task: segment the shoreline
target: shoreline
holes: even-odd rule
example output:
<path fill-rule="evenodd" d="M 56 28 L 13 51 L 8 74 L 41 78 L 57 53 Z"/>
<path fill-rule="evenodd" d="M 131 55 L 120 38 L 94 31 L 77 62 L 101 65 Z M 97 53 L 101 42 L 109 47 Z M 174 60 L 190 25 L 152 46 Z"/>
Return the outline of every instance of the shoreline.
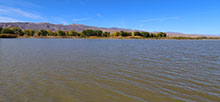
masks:
<path fill-rule="evenodd" d="M 144 40 L 220 40 L 220 37 L 180 37 L 182 36 L 178 37 L 157 37 L 147 38 L 139 36 L 126 36 L 128 37 L 116 36 L 105 37 L 91 36 L 84 37 L 76 36 L 19 36 L 15 34 L 0 34 L 0 40 L 1 38 L 10 39 L 22 38 L 27 39 L 126 39 L 124 40 L 129 39 L 134 39 L 139 40 L 137 39 Z"/>
<path fill-rule="evenodd" d="M 65 36 L 47 36 L 33 37 L 34 36 L 28 37 L 24 37 L 24 36 L 22 37 L 17 37 L 17 38 L 32 39 L 101 39 L 105 40 L 112 39 L 118 39 L 131 40 L 129 39 L 134 40 L 220 40 L 220 37 L 209 37 L 205 38 L 199 37 L 171 37 L 155 38 L 151 38 L 137 37 L 133 36 L 135 37 L 81 37 Z"/>

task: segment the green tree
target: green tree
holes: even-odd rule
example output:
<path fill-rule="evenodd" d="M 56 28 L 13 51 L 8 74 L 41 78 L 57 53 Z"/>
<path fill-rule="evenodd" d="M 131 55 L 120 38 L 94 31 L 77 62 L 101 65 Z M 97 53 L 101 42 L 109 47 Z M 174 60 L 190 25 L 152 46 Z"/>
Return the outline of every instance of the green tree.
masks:
<path fill-rule="evenodd" d="M 83 35 L 88 36 L 94 36 L 95 35 L 93 31 L 94 30 L 88 29 L 86 30 L 84 30 L 82 31 Z"/>
<path fill-rule="evenodd" d="M 94 30 L 88 29 L 87 30 L 83 30 L 82 33 L 83 35 L 88 36 L 92 35 L 93 31 Z"/>
<path fill-rule="evenodd" d="M 24 34 L 21 29 L 17 27 L 12 27 L 14 28 L 10 28 L 13 32 L 15 34 L 19 34 L 17 35 L 23 36 Z"/>
<path fill-rule="evenodd" d="M 23 31 L 24 35 L 29 36 L 34 36 L 35 32 L 36 31 L 31 29 L 27 29 Z"/>
<path fill-rule="evenodd" d="M 48 35 L 51 36 L 57 36 L 58 35 L 57 32 L 49 31 L 48 30 Z"/>
<path fill-rule="evenodd" d="M 48 35 L 48 31 L 46 30 L 40 30 L 39 33 L 40 31 L 40 36 L 47 36 Z"/>
<path fill-rule="evenodd" d="M 50 30 L 48 30 L 48 36 L 57 36 L 57 32 L 54 32 Z"/>
<path fill-rule="evenodd" d="M 83 35 L 88 36 L 102 36 L 102 33 L 104 33 L 100 30 L 96 30 L 86 29 L 88 30 L 84 30 L 82 31 Z"/>
<path fill-rule="evenodd" d="M 69 34 L 69 36 L 78 36 L 78 32 L 74 31 L 70 31 Z"/>
<path fill-rule="evenodd" d="M 110 32 L 104 32 L 103 34 L 102 32 L 102 37 L 110 37 Z"/>
<path fill-rule="evenodd" d="M 0 34 L 3 28 L 1 26 L 0 29 Z"/>
<path fill-rule="evenodd" d="M 41 32 L 40 31 L 36 31 L 34 36 L 41 36 Z"/>
<path fill-rule="evenodd" d="M 121 37 L 122 35 L 123 37 L 127 36 L 131 36 L 133 34 L 130 32 L 121 31 L 119 32 Z"/>
<path fill-rule="evenodd" d="M 145 37 L 150 37 L 150 33 L 148 32 L 141 32 L 142 36 Z"/>
<path fill-rule="evenodd" d="M 58 36 L 58 33 L 57 32 L 53 32 L 53 36 Z"/>
<path fill-rule="evenodd" d="M 54 36 L 54 32 L 50 30 L 48 30 L 48 36 Z"/>
<path fill-rule="evenodd" d="M 67 31 L 63 31 L 65 32 L 65 36 L 69 36 L 69 32 Z"/>
<path fill-rule="evenodd" d="M 95 36 L 102 36 L 102 32 L 103 34 L 102 30 L 95 30 L 94 33 L 95 31 Z"/>
<path fill-rule="evenodd" d="M 66 35 L 65 31 L 59 30 L 57 32 L 58 37 L 59 36 L 65 36 Z"/>
<path fill-rule="evenodd" d="M 134 31 L 134 36 L 142 36 L 142 33 L 137 31 L 135 33 Z"/>
<path fill-rule="evenodd" d="M 163 32 L 160 32 L 156 34 L 158 38 L 159 37 L 166 37 L 167 35 L 167 34 Z"/>
<path fill-rule="evenodd" d="M 149 36 L 150 37 L 154 37 L 154 33 L 150 33 Z"/>
<path fill-rule="evenodd" d="M 79 37 L 83 37 L 84 36 L 83 33 L 79 32 L 77 32 L 77 36 Z"/>
<path fill-rule="evenodd" d="M 9 28 L 5 28 L 1 30 L 1 33 L 4 34 L 14 34 L 14 32 Z"/>
<path fill-rule="evenodd" d="M 120 32 L 115 32 L 111 35 L 114 36 L 120 36 Z"/>

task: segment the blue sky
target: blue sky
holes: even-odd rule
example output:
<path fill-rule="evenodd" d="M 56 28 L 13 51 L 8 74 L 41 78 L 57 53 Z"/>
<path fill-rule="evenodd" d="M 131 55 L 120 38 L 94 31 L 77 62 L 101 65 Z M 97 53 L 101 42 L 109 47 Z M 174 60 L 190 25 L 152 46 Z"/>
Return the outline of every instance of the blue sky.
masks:
<path fill-rule="evenodd" d="M 192 34 L 207 34 L 220 35 L 220 0 L 0 0 L 0 22 L 23 22 L 21 21 L 30 22 L 46 22 L 58 24 L 70 24 L 74 23 L 102 27 L 114 27 L 136 29 L 148 31 L 178 32 Z"/>

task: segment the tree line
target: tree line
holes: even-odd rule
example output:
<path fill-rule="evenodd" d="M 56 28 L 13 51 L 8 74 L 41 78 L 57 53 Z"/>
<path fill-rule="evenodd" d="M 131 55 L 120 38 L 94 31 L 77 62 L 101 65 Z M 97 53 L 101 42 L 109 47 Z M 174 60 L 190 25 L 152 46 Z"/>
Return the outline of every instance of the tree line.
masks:
<path fill-rule="evenodd" d="M 0 34 L 17 34 L 19 36 L 69 36 L 86 37 L 92 36 L 103 37 L 115 37 L 119 36 L 123 37 L 134 36 L 139 36 L 147 38 L 160 37 L 167 37 L 167 34 L 163 32 L 154 33 L 146 32 L 141 32 L 137 31 L 133 32 L 129 32 L 123 31 L 111 33 L 109 32 L 104 32 L 101 30 L 96 30 L 88 29 L 81 31 L 83 32 L 72 31 L 68 31 L 60 30 L 56 31 L 46 30 L 37 30 L 27 29 L 23 30 L 17 27 L 7 28 L 1 28 L 0 26 Z"/>

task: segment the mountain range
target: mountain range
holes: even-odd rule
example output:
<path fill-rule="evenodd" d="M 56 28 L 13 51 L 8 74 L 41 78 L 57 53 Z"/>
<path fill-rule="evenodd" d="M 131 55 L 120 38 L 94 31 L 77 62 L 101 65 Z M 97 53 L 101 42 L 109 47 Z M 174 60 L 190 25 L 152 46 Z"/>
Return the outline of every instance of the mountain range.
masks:
<path fill-rule="evenodd" d="M 18 27 L 22 29 L 27 29 L 40 30 L 42 29 L 54 31 L 61 30 L 69 31 L 73 30 L 78 32 L 82 32 L 81 31 L 86 29 L 99 30 L 110 32 L 113 33 L 111 32 L 126 31 L 131 32 L 138 31 L 142 31 L 140 30 L 134 30 L 130 29 L 118 28 L 112 27 L 114 28 L 108 28 L 100 27 L 90 26 L 79 24 L 73 24 L 67 25 L 59 24 L 43 23 L 39 23 L 23 22 L 11 22 L 7 23 L 3 22 L 5 23 L 0 23 L 0 27 L 5 28 Z M 169 35 L 167 36 L 181 36 L 188 37 L 192 37 L 209 36 L 207 35 L 190 34 L 176 33 L 178 32 L 176 32 L 165 32 Z"/>

